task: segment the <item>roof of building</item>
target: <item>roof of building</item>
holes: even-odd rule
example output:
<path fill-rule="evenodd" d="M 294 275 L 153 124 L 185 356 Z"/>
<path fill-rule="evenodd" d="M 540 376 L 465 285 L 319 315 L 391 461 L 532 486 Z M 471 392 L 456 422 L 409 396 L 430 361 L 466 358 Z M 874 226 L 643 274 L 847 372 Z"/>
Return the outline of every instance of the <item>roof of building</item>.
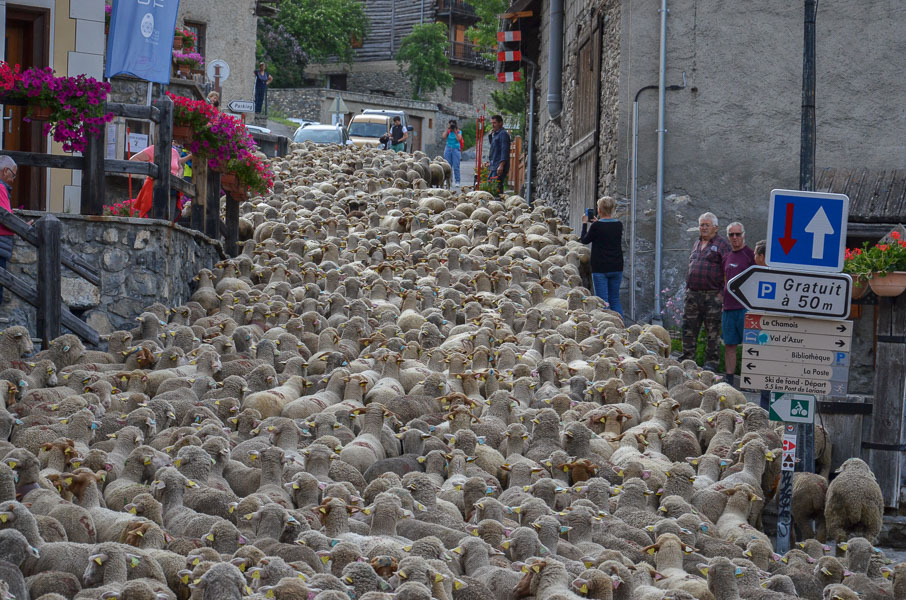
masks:
<path fill-rule="evenodd" d="M 875 171 L 865 168 L 828 168 L 817 171 L 815 188 L 816 191 L 846 194 L 850 199 L 850 207 L 849 222 L 899 224 L 906 219 L 906 170 Z"/>

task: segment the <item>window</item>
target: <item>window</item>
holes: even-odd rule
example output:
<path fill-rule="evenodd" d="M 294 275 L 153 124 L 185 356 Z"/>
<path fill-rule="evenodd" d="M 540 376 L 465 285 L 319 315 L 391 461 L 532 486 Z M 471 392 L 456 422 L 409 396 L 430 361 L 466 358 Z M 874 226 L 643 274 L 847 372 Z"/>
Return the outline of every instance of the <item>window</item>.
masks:
<path fill-rule="evenodd" d="M 207 59 L 206 50 L 206 24 L 198 22 L 186 21 L 185 24 L 185 28 L 195 33 L 198 43 L 197 51 L 203 58 Z"/>
<path fill-rule="evenodd" d="M 338 90 L 342 91 L 346 91 L 348 82 L 347 75 L 348 74 L 343 73 L 339 74 L 328 74 L 328 89 Z"/>
<path fill-rule="evenodd" d="M 457 102 L 472 104 L 472 80 L 468 79 L 454 77 L 452 92 L 452 101 Z"/>

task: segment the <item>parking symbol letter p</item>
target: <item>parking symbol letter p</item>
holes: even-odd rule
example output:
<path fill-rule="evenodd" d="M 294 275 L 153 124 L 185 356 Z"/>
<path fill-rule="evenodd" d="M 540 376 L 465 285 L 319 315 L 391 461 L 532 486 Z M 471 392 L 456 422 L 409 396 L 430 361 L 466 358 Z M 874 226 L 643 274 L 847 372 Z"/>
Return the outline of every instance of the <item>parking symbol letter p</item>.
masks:
<path fill-rule="evenodd" d="M 774 300 L 776 292 L 776 284 L 773 282 L 769 282 L 763 281 L 758 283 L 758 298 L 763 299 Z"/>

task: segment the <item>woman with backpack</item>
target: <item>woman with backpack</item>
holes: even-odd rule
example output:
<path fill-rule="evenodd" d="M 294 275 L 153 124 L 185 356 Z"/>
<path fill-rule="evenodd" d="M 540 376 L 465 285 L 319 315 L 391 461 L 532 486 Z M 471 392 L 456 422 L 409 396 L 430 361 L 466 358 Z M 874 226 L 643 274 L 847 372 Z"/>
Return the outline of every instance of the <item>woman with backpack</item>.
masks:
<path fill-rule="evenodd" d="M 451 120 L 448 125 L 448 129 L 445 132 L 444 137 L 445 141 L 444 158 L 451 166 L 454 175 L 455 187 L 461 187 L 460 167 L 461 153 L 464 146 L 464 140 L 455 120 Z"/>

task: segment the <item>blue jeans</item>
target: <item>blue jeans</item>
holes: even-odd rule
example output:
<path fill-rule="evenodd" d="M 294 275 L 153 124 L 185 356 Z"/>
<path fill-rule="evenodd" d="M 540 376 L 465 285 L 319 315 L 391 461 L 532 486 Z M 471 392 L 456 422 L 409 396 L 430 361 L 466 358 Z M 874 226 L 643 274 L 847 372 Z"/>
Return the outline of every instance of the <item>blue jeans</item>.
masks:
<path fill-rule="evenodd" d="M 444 152 L 444 159 L 451 165 L 453 172 L 455 182 L 458 186 L 461 182 L 460 169 L 461 151 L 459 147 L 446 146 Z"/>
<path fill-rule="evenodd" d="M 623 275 L 622 271 L 617 272 L 599 273 L 592 273 L 592 279 L 595 295 L 608 302 L 610 309 L 618 313 L 622 317 L 624 313 L 621 306 L 620 297 L 620 288 Z"/>

